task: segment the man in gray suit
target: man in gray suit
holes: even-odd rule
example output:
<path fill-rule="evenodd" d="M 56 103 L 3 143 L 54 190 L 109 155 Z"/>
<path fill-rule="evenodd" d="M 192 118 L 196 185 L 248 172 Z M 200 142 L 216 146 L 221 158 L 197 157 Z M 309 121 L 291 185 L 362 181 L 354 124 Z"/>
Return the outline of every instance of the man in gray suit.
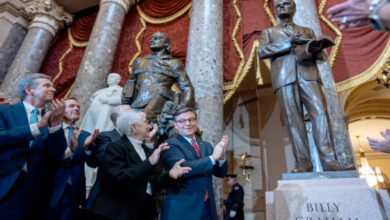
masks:
<path fill-rule="evenodd" d="M 352 169 L 348 167 L 342 167 L 338 164 L 334 150 L 334 145 L 326 101 L 322 90 L 321 79 L 316 64 L 316 60 L 324 60 L 326 57 L 323 52 L 323 48 L 334 45 L 331 40 L 317 39 L 312 29 L 299 26 L 293 23 L 293 17 L 296 10 L 296 6 L 294 0 L 275 0 L 275 6 L 276 14 L 281 22 L 276 26 L 262 31 L 260 39 L 260 45 L 258 49 L 258 54 L 261 59 L 271 59 L 271 75 L 273 88 L 278 98 L 282 113 L 288 127 L 288 131 L 296 162 L 296 166 L 293 172 L 311 172 L 313 168 L 311 161 L 309 146 L 304 121 L 303 105 L 305 107 L 313 126 L 313 133 L 316 147 L 317 147 L 324 171 L 347 169 Z"/>

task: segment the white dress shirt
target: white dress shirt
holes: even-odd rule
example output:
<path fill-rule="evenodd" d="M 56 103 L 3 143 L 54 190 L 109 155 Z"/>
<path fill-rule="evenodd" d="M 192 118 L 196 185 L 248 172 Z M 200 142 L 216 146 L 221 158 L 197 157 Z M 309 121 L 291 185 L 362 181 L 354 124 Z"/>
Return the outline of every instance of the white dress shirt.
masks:
<path fill-rule="evenodd" d="M 136 140 L 128 136 L 127 137 L 130 142 L 131 142 L 134 147 L 134 148 L 141 159 L 143 161 L 147 160 L 146 159 L 146 155 L 144 150 L 142 146 L 142 144 L 143 142 Z M 147 188 L 146 192 L 147 194 L 152 195 L 152 192 L 150 182 L 147 183 Z"/>
<path fill-rule="evenodd" d="M 24 101 L 23 100 L 23 104 L 25 108 L 27 115 L 28 122 L 30 125 L 30 129 L 32 136 L 37 136 L 41 134 L 37 126 L 37 123 L 31 124 L 30 123 L 30 119 L 33 111 L 36 107 L 35 107 L 28 103 Z M 61 128 L 61 124 L 58 125 L 53 127 L 48 127 L 49 133 L 53 133 L 57 131 Z M 37 113 L 38 121 L 40 121 L 42 117 L 43 116 L 41 116 L 43 108 L 41 107 L 42 108 L 37 108 L 38 110 L 38 115 Z"/>

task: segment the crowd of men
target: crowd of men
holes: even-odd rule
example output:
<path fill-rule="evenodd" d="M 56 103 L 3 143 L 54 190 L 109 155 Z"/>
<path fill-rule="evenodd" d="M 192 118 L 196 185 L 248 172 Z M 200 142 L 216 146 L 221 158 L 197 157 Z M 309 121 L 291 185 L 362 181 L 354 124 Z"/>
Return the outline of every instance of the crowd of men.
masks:
<path fill-rule="evenodd" d="M 225 177 L 227 170 L 226 153 L 229 137 L 223 136 L 220 142 L 214 146 L 195 135 L 198 128 L 197 116 L 194 109 L 182 107 L 177 110 L 174 116 L 174 125 L 178 132 L 178 136 L 162 141 L 160 145 L 154 146 L 158 126 L 149 124 L 145 113 L 133 110 L 127 105 L 112 107 L 110 117 L 115 126 L 114 130 L 100 133 L 95 129 L 92 134 L 77 128 L 76 124 L 80 119 L 80 104 L 76 98 L 55 99 L 55 90 L 49 76 L 38 73 L 25 75 L 18 83 L 18 92 L 21 102 L 9 105 L 2 93 L 0 96 L 0 219 L 14 220 L 23 219 L 140 219 L 145 220 L 158 218 L 163 219 L 216 219 L 216 208 L 212 180 L 212 176 Z M 86 199 L 84 163 L 92 167 L 98 167 L 97 181 Z M 161 214 L 157 212 L 156 194 L 164 189 L 166 193 Z"/>

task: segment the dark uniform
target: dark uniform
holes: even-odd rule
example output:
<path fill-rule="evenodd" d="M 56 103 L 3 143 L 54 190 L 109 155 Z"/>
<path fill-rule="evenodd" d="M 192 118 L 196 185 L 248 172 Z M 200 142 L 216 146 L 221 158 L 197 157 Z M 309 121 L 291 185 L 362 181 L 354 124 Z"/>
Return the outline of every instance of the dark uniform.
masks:
<path fill-rule="evenodd" d="M 237 183 L 233 185 L 232 189 L 224 203 L 226 207 L 225 216 L 224 220 L 243 220 L 244 218 L 243 206 L 244 206 L 243 200 L 244 198 L 244 192 L 242 186 Z M 230 214 L 231 210 L 236 212 L 234 216 L 230 218 Z"/>

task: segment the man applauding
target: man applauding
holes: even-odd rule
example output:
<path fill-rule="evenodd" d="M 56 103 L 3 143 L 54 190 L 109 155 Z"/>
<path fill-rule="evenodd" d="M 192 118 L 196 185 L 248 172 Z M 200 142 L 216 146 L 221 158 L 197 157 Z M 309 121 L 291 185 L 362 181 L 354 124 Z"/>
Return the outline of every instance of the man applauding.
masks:
<path fill-rule="evenodd" d="M 22 101 L 14 105 L 0 105 L 0 219 L 43 219 L 47 211 L 51 189 L 53 182 L 53 176 L 50 170 L 50 161 L 55 158 L 60 158 L 63 154 L 66 148 L 66 142 L 63 129 L 60 123 L 65 107 L 65 102 L 58 100 L 54 100 L 54 96 L 55 90 L 49 76 L 43 74 L 35 73 L 26 76 L 18 82 L 18 94 Z M 43 106 L 51 101 L 51 111 L 45 113 Z"/>
<path fill-rule="evenodd" d="M 99 168 L 102 172 L 101 178 L 98 179 L 100 188 L 99 192 L 96 196 L 91 208 L 91 212 L 95 215 L 100 215 L 104 218 L 111 219 L 151 220 L 157 217 L 155 202 L 154 197 L 155 193 L 171 184 L 175 184 L 173 180 L 190 171 L 191 168 L 179 166 L 185 161 L 179 159 L 168 173 L 161 174 L 157 168 L 161 152 L 170 148 L 166 143 L 161 144 L 157 149 L 153 150 L 145 146 L 144 141 L 150 137 L 150 131 L 152 127 L 148 124 L 145 113 L 129 110 L 120 114 L 117 120 L 117 127 L 120 133 L 125 135 L 119 140 L 109 144 L 106 148 Z"/>
<path fill-rule="evenodd" d="M 178 190 L 177 188 L 168 188 L 162 213 L 162 220 L 180 220 L 184 219 L 189 220 L 212 220 L 216 219 L 216 208 L 212 180 L 212 176 L 225 177 L 227 170 L 227 164 L 224 158 L 228 143 L 228 137 L 224 136 L 220 142 L 213 149 L 210 143 L 205 142 L 194 136 L 198 128 L 198 122 L 196 112 L 191 108 L 179 108 L 175 114 L 175 120 L 174 124 L 179 134 L 178 137 L 167 140 L 170 149 L 164 152 L 162 156 L 164 163 L 167 168 L 171 168 L 178 161 L 183 158 L 187 161 L 183 163 L 183 166 L 188 166 L 193 170 L 189 173 L 181 177 L 188 182 L 187 186 Z"/>

